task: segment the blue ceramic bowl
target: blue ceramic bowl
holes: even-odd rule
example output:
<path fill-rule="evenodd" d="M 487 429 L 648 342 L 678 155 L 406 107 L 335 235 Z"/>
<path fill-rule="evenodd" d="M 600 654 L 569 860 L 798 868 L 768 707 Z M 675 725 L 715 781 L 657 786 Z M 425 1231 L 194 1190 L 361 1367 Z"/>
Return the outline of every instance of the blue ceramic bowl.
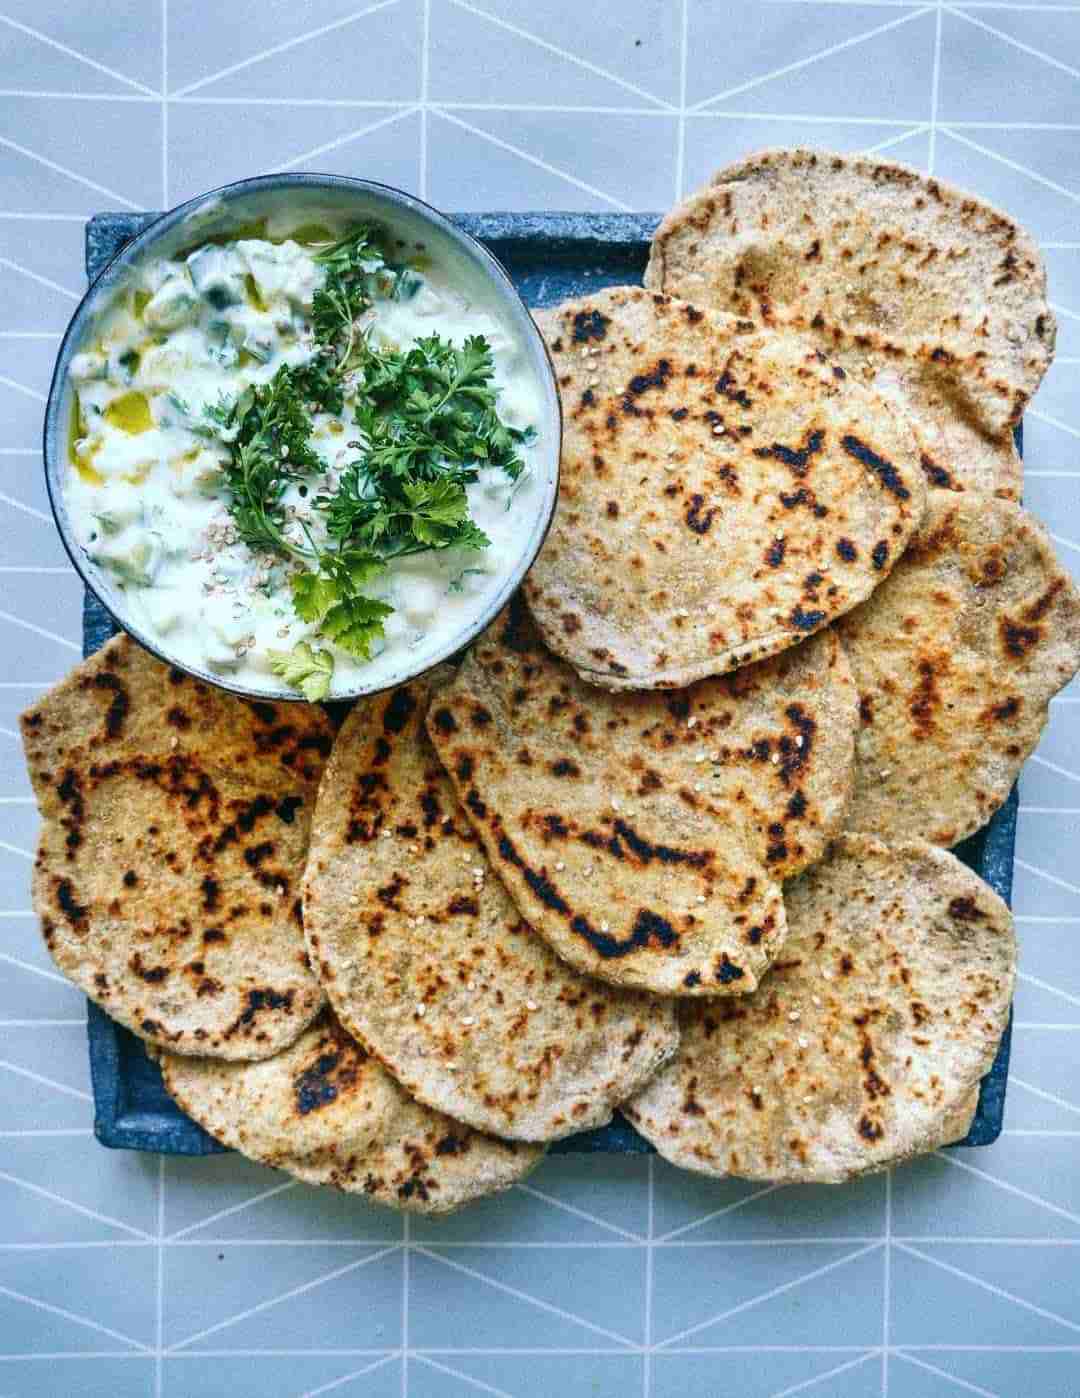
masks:
<path fill-rule="evenodd" d="M 123 591 L 83 551 L 73 531 L 63 491 L 74 390 L 67 372 L 72 358 L 93 335 L 95 319 L 125 283 L 133 267 L 144 258 L 165 257 L 208 238 L 229 235 L 261 218 L 285 215 L 293 227 L 312 222 L 377 221 L 411 242 L 418 242 L 474 288 L 481 284 L 520 341 L 541 391 L 542 412 L 533 470 L 538 487 L 533 523 L 519 555 L 509 563 L 498 589 L 473 619 L 439 649 L 377 681 L 333 696 L 347 700 L 394 687 L 433 667 L 471 642 L 508 602 L 537 555 L 550 524 L 558 492 L 561 414 L 553 368 L 541 335 L 503 267 L 483 245 L 418 198 L 381 183 L 326 174 L 298 173 L 261 176 L 227 185 L 190 200 L 162 216 L 126 244 L 95 281 L 76 310 L 61 343 L 49 392 L 44 425 L 44 463 L 49 500 L 63 542 L 77 572 L 120 627 L 161 659 L 221 688 L 251 698 L 298 699 L 297 695 L 230 683 L 228 679 L 175 658 L 159 639 L 148 636 L 130 616 Z"/>

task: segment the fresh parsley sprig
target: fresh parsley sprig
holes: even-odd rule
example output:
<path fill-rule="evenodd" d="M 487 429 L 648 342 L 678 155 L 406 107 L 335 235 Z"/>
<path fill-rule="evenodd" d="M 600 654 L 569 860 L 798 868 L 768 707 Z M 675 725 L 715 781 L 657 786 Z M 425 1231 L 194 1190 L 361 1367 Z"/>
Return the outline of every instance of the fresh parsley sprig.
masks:
<path fill-rule="evenodd" d="M 325 269 L 325 282 L 313 298 L 312 327 L 320 349 L 306 365 L 281 367 L 268 383 L 247 388 L 235 403 L 222 402 L 204 409 L 204 431 L 217 437 L 230 451 L 224 471 L 229 509 L 244 543 L 292 562 L 290 588 L 295 612 L 329 642 L 360 659 L 368 659 L 393 607 L 364 592 L 392 559 L 431 550 L 488 548 L 490 541 L 470 517 L 467 489 L 481 467 L 495 466 L 516 482 L 525 470 L 519 450 L 534 434 L 511 427 L 498 416 L 492 349 L 484 336 L 472 336 L 459 347 L 435 334 L 421 339 L 406 351 L 372 347 L 358 323 L 378 298 L 410 296 L 421 283 L 409 268 L 389 261 L 384 234 L 366 225 L 323 249 L 315 257 Z M 333 489 L 310 501 L 324 528 L 326 542 L 301 518 L 304 541 L 289 533 L 285 497 L 291 486 L 325 472 L 325 464 L 311 446 L 311 409 L 341 415 L 351 400 L 359 436 L 351 445 L 358 452 Z M 302 642 L 289 652 L 269 650 L 271 669 L 314 701 L 328 695 L 333 669 L 333 652 Z"/>

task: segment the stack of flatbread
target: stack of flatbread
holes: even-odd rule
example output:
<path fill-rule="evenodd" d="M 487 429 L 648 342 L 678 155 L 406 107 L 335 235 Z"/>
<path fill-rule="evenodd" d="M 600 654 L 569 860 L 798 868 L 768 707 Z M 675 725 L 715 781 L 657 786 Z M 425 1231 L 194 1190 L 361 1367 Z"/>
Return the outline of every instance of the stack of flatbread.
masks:
<path fill-rule="evenodd" d="M 964 1137 L 1009 1013 L 1017 948 L 1005 904 L 950 851 L 1000 807 L 1045 724 L 1050 698 L 1080 669 L 1080 596 L 1040 524 L 1020 507 L 1021 465 L 1011 434 L 1053 356 L 1054 330 L 1039 253 L 1020 227 L 984 203 L 892 163 L 794 149 L 767 153 L 729 168 L 662 220 L 642 287 L 615 287 L 537 314 L 555 365 L 565 418 L 560 496 L 550 535 L 519 596 L 460 661 L 356 706 L 336 732 L 317 707 L 246 704 L 166 669 L 125 639 L 112 642 L 23 717 L 28 759 L 44 821 L 34 887 L 48 948 L 67 974 L 150 1045 L 175 1100 L 218 1139 L 265 1163 L 399 1207 L 439 1212 L 521 1180 L 550 1142 L 608 1121 L 619 1106 L 665 1157 L 693 1171 L 775 1181 L 842 1181 Z"/>

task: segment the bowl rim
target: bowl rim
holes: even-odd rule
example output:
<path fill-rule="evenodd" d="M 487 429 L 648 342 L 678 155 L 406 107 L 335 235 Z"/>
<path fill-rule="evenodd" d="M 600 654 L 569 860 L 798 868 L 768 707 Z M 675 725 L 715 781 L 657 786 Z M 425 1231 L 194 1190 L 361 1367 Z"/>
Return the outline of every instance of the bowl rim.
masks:
<path fill-rule="evenodd" d="M 313 188 L 368 194 L 417 215 L 456 245 L 500 293 L 500 303 L 509 310 L 520 331 L 540 352 L 537 363 L 546 374 L 553 409 L 554 459 L 547 496 L 541 506 L 543 520 L 529 544 L 476 617 L 445 646 L 413 668 L 408 666 L 384 681 L 329 695 L 326 702 L 347 703 L 384 693 L 420 677 L 464 651 L 490 625 L 515 594 L 542 547 L 553 522 L 560 491 L 563 414 L 555 370 L 546 341 L 505 267 L 486 245 L 419 196 L 382 182 L 326 172 L 305 171 L 258 175 L 217 186 L 156 215 L 149 224 L 121 246 L 91 282 L 77 304 L 58 346 L 47 396 L 42 429 L 43 473 L 52 516 L 66 553 L 83 584 L 120 630 L 168 666 L 243 699 L 267 702 L 309 703 L 302 694 L 232 683 L 224 676 L 180 660 L 130 618 L 120 615 L 92 577 L 87 556 L 73 535 L 63 495 L 62 473 L 67 453 L 53 451 L 61 428 L 61 407 L 70 363 L 101 290 L 152 246 L 160 237 L 202 206 L 280 189 Z"/>

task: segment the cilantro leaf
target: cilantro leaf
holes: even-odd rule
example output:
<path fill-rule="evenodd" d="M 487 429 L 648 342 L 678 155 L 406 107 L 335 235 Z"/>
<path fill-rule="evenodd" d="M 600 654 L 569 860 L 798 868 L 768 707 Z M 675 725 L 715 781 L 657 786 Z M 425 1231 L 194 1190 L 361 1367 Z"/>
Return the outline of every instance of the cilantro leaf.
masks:
<path fill-rule="evenodd" d="M 383 619 L 394 611 L 393 607 L 376 599 L 356 595 L 341 601 L 329 610 L 322 621 L 322 634 L 353 656 L 365 660 L 370 658 L 372 645 L 384 634 Z"/>
<path fill-rule="evenodd" d="M 334 668 L 334 660 L 331 652 L 321 649 L 313 649 L 307 642 L 300 642 L 290 651 L 268 649 L 267 654 L 271 670 L 292 687 L 299 688 L 309 702 L 317 702 L 327 697 Z"/>

